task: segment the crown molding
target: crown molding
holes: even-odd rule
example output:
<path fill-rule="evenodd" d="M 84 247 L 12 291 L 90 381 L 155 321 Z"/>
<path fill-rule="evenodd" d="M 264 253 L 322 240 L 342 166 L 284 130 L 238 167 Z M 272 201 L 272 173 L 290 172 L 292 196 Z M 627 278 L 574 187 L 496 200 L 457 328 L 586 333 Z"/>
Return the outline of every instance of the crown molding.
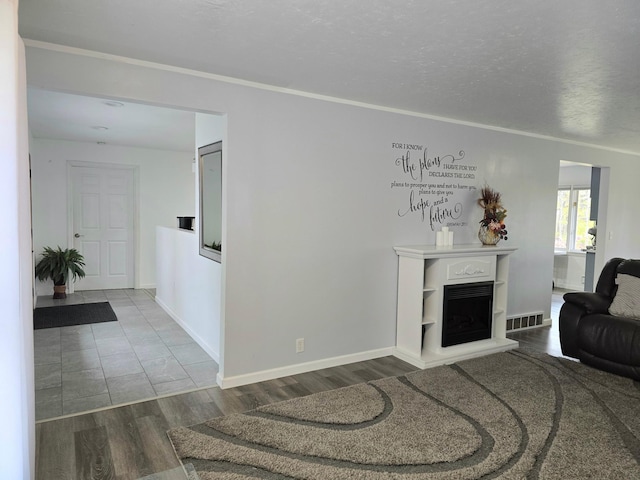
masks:
<path fill-rule="evenodd" d="M 347 105 L 401 115 L 432 120 L 452 124 L 517 135 L 537 139 L 596 149 L 640 157 L 640 153 L 636 152 L 572 140 L 501 127 L 460 120 L 397 108 L 383 106 L 336 97 L 282 87 L 190 69 L 116 55 L 24 38 L 24 43 L 27 47 L 99 59 L 190 76 L 202 78 L 257 89 L 329 102 Z"/>

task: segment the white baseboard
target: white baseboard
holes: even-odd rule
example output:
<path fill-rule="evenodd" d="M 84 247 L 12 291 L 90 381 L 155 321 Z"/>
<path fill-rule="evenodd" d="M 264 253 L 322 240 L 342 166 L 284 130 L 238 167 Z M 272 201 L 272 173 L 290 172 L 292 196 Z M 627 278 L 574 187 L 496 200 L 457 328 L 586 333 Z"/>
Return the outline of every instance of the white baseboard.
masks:
<path fill-rule="evenodd" d="M 137 288 L 142 289 L 154 289 L 156 288 L 156 284 L 142 284 Z"/>
<path fill-rule="evenodd" d="M 351 354 L 292 365 L 240 375 L 228 377 L 217 376 L 217 383 L 223 389 L 235 387 L 274 379 L 342 365 L 388 356 L 392 355 L 392 347 Z"/>
<path fill-rule="evenodd" d="M 207 344 L 207 343 L 194 332 L 192 330 L 184 321 L 163 302 L 161 298 L 156 295 L 155 302 L 195 340 L 206 352 L 216 363 L 220 364 L 219 357 L 219 353 L 214 351 Z"/>

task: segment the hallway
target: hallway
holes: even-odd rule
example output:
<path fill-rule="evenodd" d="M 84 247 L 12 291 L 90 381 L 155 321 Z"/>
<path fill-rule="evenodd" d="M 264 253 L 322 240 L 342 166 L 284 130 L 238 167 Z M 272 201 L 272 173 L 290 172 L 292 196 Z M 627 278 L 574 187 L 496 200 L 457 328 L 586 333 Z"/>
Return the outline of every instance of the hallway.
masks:
<path fill-rule="evenodd" d="M 119 321 L 105 323 L 34 330 L 36 403 L 36 420 L 42 420 L 189 391 L 199 388 L 216 385 L 217 363 L 153 300 L 154 291 L 126 289 L 122 290 L 86 291 L 73 293 L 63 300 L 53 300 L 50 296 L 38 298 L 37 307 L 109 301 Z"/>

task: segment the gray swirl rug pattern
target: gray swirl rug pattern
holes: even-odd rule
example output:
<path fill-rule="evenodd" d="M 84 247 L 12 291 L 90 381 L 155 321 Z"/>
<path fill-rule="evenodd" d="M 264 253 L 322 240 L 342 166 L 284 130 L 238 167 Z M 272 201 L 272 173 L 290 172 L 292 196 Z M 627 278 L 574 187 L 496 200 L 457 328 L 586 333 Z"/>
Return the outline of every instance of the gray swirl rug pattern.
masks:
<path fill-rule="evenodd" d="M 515 350 L 435 368 L 312 395 L 262 407 L 250 412 L 219 417 L 198 425 L 170 430 L 169 435 L 181 462 L 193 464 L 202 480 L 279 479 L 514 479 L 640 479 L 640 384 L 568 360 L 523 350 Z"/>

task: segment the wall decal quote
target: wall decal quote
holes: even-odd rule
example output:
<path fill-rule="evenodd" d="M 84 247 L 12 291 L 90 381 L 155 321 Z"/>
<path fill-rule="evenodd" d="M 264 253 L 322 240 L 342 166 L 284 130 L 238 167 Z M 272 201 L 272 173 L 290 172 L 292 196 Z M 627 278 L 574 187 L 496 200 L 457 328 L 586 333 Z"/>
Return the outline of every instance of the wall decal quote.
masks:
<path fill-rule="evenodd" d="M 397 211 L 398 217 L 419 216 L 422 222 L 427 221 L 433 232 L 442 225 L 451 227 L 468 225 L 463 215 L 471 197 L 470 193 L 476 189 L 477 166 L 469 164 L 465 159 L 465 151 L 460 149 L 457 153 L 433 154 L 425 145 L 404 143 L 391 143 L 394 154 L 394 163 L 398 177 L 390 183 L 391 189 L 402 190 L 405 194 L 402 205 Z"/>

